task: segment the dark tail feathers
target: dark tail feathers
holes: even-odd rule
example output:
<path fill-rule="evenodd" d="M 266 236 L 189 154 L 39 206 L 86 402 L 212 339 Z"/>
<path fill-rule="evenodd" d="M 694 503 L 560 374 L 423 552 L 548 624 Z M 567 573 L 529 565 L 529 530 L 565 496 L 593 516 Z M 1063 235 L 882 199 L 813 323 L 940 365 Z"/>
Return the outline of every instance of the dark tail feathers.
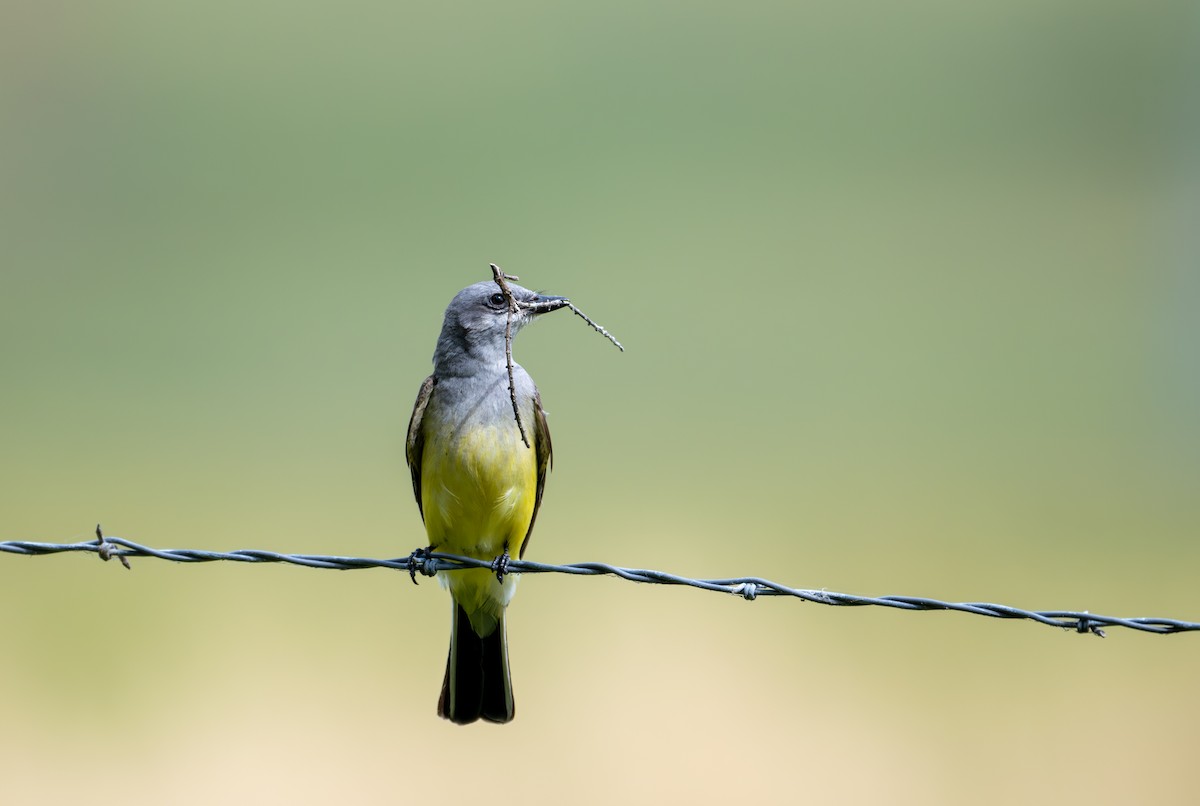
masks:
<path fill-rule="evenodd" d="M 492 633 L 481 638 L 473 629 L 466 612 L 458 603 L 454 602 L 454 614 L 447 668 L 438 705 L 438 715 L 458 724 L 469 724 L 480 719 L 497 723 L 506 723 L 513 719 L 515 710 L 509 673 L 505 624 L 503 616 Z"/>

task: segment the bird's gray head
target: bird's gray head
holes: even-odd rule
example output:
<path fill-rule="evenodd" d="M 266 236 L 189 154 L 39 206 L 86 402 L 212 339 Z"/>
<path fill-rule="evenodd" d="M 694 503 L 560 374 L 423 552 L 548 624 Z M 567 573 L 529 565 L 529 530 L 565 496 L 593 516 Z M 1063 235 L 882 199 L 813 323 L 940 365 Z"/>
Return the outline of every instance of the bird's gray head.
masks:
<path fill-rule="evenodd" d="M 505 345 L 506 330 L 509 326 L 510 305 L 499 285 L 493 281 L 483 281 L 464 288 L 452 300 L 446 310 L 442 329 L 434 356 L 435 368 L 444 368 L 457 361 L 470 359 L 491 363 L 502 363 L 506 362 Z M 517 305 L 516 311 L 511 313 L 511 331 L 513 335 L 540 314 L 564 307 L 568 302 L 567 298 L 536 293 L 510 282 L 508 286 Z"/>

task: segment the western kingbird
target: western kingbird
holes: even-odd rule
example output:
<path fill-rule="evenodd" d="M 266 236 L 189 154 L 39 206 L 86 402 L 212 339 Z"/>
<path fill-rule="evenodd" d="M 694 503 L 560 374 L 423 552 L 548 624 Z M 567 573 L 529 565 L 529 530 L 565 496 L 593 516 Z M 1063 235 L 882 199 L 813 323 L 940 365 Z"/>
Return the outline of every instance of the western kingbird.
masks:
<path fill-rule="evenodd" d="M 528 436 L 528 445 L 514 414 L 505 333 L 513 334 L 540 314 L 566 306 L 567 298 L 540 295 L 514 284 L 507 285 L 517 305 L 514 312 L 497 282 L 485 281 L 463 288 L 449 304 L 433 358 L 433 374 L 422 383 L 410 420 L 406 451 L 416 497 L 432 550 L 490 560 L 513 553 L 522 557 L 535 523 L 552 454 L 550 435 L 538 391 L 527 371 L 512 363 L 512 391 Z M 515 711 L 510 679 L 504 616 L 518 578 L 513 574 L 500 579 L 488 568 L 440 573 L 454 600 L 449 656 L 438 708 L 439 716 L 463 725 L 481 719 L 499 723 L 511 721 Z"/>

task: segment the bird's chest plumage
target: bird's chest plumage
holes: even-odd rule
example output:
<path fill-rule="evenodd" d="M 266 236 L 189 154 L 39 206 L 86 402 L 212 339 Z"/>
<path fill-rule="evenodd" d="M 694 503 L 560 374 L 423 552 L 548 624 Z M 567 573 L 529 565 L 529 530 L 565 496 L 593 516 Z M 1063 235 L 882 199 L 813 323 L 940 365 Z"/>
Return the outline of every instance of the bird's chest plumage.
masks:
<path fill-rule="evenodd" d="M 422 503 L 430 544 L 439 550 L 492 559 L 507 548 L 514 554 L 523 541 L 533 515 L 537 487 L 535 451 L 524 445 L 509 403 L 506 386 L 501 391 L 488 387 L 460 388 L 448 384 L 435 388 L 424 422 L 425 446 L 422 457 Z M 531 422 L 532 406 L 527 403 L 522 413 L 524 421 Z"/>

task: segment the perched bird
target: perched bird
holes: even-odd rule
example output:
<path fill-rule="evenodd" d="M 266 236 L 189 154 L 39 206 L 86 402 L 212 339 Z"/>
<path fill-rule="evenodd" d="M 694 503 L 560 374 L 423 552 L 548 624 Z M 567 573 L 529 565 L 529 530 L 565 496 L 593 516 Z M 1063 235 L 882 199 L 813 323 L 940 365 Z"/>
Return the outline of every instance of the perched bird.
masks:
<path fill-rule="evenodd" d="M 510 364 L 508 339 L 540 314 L 569 305 L 567 298 L 541 295 L 509 282 L 510 300 L 498 282 L 486 281 L 463 288 L 448 305 L 433 357 L 433 373 L 422 384 L 410 418 L 406 451 L 416 497 L 432 550 L 490 560 L 524 555 L 536 519 L 552 455 L 550 434 L 539 393 L 529 374 L 518 364 Z M 453 609 L 449 655 L 438 708 L 439 716 L 463 725 L 477 720 L 508 723 L 515 714 L 507 651 L 505 612 L 518 578 L 480 568 L 439 574 L 452 595 Z"/>

